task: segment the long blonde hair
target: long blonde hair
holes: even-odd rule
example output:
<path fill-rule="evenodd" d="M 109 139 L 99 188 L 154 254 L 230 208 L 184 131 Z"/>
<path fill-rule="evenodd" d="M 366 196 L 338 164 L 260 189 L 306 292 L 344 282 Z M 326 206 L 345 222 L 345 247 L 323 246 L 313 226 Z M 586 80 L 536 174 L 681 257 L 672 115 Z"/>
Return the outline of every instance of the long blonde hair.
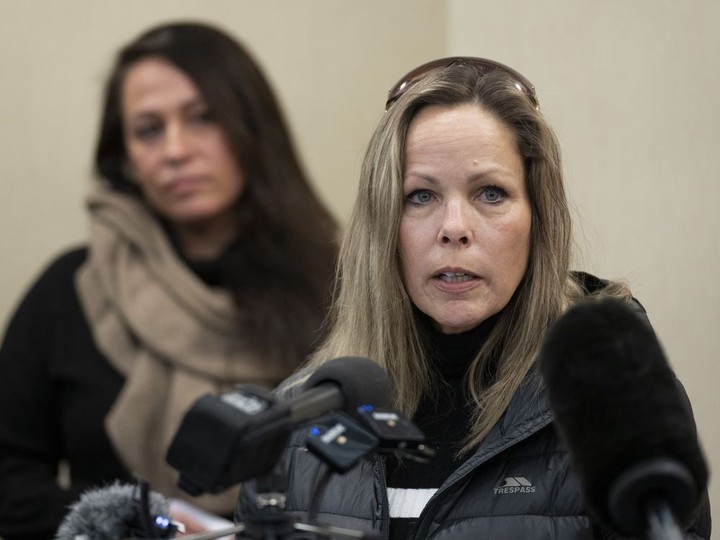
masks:
<path fill-rule="evenodd" d="M 398 232 L 403 206 L 403 171 L 407 127 L 421 108 L 431 105 L 452 106 L 473 102 L 506 124 L 514 134 L 525 165 L 526 185 L 532 207 L 531 245 L 528 268 L 512 299 L 502 311 L 494 328 L 471 364 L 467 379 L 469 393 L 474 403 L 474 421 L 463 451 L 476 446 L 497 422 L 530 369 L 540 344 L 548 328 L 566 308 L 583 295 L 582 288 L 569 271 L 571 251 L 571 220 L 563 184 L 559 147 L 555 135 L 540 112 L 503 72 L 483 74 L 471 66 L 458 63 L 428 77 L 407 91 L 386 112 L 373 134 L 364 159 L 357 198 L 344 236 L 336 278 L 336 299 L 330 314 L 328 337 L 308 362 L 309 370 L 332 358 L 348 355 L 365 356 L 379 363 L 388 373 L 395 390 L 395 403 L 398 409 L 411 416 L 425 393 L 433 391 L 433 382 L 417 314 L 401 280 L 398 253 Z M 492 357 L 498 364 L 490 378 L 487 373 Z M 612 289 L 625 295 L 622 285 Z"/>

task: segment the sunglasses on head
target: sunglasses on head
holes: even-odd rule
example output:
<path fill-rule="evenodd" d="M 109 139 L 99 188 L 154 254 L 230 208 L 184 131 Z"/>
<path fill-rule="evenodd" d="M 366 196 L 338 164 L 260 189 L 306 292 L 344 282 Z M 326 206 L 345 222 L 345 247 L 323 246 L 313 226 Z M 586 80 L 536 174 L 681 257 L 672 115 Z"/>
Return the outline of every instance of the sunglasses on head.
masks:
<path fill-rule="evenodd" d="M 415 68 L 402 77 L 389 91 L 385 108 L 386 112 L 392 104 L 412 86 L 424 77 L 437 72 L 454 64 L 466 64 L 474 67 L 484 74 L 496 71 L 500 71 L 510 76 L 518 90 L 526 95 L 536 109 L 539 109 L 539 101 L 535 92 L 535 87 L 530 81 L 517 71 L 505 65 L 495 61 L 476 57 L 448 57 L 431 61 Z"/>

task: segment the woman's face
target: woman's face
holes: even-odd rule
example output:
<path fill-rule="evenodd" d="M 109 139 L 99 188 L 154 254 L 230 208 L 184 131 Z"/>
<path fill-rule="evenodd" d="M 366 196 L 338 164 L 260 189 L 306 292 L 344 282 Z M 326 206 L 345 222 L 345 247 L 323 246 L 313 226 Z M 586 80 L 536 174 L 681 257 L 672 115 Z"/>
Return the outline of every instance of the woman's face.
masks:
<path fill-rule="evenodd" d="M 133 174 L 147 202 L 162 216 L 176 226 L 203 226 L 234 219 L 234 204 L 244 191 L 245 179 L 241 168 L 230 149 L 223 131 L 209 112 L 206 104 L 192 80 L 181 71 L 165 60 L 151 57 L 137 62 L 127 71 L 122 84 L 122 109 L 125 144 Z"/>
<path fill-rule="evenodd" d="M 416 307 L 429 316 L 443 333 L 459 333 L 471 329 L 498 312 L 508 303 L 526 271 L 529 257 L 531 221 L 531 207 L 525 184 L 523 164 L 512 131 L 473 103 L 452 107 L 432 106 L 422 110 L 412 121 L 408 129 L 403 186 L 405 200 L 399 233 L 399 247 L 402 279 L 409 295 Z"/>

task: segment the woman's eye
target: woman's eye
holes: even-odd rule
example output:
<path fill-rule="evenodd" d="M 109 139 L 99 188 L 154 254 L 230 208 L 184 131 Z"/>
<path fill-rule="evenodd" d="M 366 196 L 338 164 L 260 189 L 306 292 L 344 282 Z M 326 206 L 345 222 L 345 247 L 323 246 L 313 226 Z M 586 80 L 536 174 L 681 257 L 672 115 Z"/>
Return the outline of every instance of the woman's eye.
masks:
<path fill-rule="evenodd" d="M 407 201 L 414 205 L 421 205 L 429 202 L 433 199 L 431 192 L 424 190 L 416 190 L 412 192 L 407 196 Z"/>
<path fill-rule="evenodd" d="M 202 125 L 203 124 L 213 123 L 215 121 L 214 117 L 210 111 L 206 109 L 197 111 L 190 114 L 189 119 L 190 123 L 198 124 Z"/>
<path fill-rule="evenodd" d="M 141 125 L 135 127 L 133 131 L 133 135 L 138 139 L 143 140 L 151 140 L 161 134 L 162 130 L 162 125 L 158 123 L 153 123 L 149 124 Z"/>
<path fill-rule="evenodd" d="M 504 199 L 506 195 L 506 191 L 501 188 L 494 186 L 487 186 L 482 191 L 482 196 L 487 202 L 492 203 L 496 203 L 500 202 Z"/>

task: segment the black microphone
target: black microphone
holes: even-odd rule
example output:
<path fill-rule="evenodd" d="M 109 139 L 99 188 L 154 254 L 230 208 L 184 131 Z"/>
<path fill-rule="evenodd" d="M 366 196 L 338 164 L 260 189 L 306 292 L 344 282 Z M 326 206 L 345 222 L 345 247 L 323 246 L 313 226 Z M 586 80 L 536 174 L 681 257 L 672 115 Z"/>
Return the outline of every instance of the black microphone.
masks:
<path fill-rule="evenodd" d="M 118 482 L 105 487 L 87 490 L 82 494 L 77 502 L 70 506 L 70 510 L 61 523 L 56 533 L 55 540 L 119 540 L 127 538 L 173 538 L 179 526 L 167 517 L 169 513 L 168 501 L 155 492 L 147 492 L 147 485 L 122 484 Z"/>
<path fill-rule="evenodd" d="M 617 298 L 583 301 L 563 315 L 550 330 L 541 348 L 539 362 L 560 436 L 570 450 L 571 461 L 580 480 L 589 511 L 600 521 L 622 534 L 652 538 L 680 538 L 680 527 L 688 524 L 707 486 L 708 470 L 698 442 L 696 429 L 689 403 L 666 359 L 654 332 L 648 322 Z"/>
<path fill-rule="evenodd" d="M 314 419 L 331 411 L 342 410 L 352 415 L 356 414 L 358 408 L 367 405 L 379 407 L 390 407 L 392 398 L 392 387 L 384 369 L 370 359 L 359 357 L 345 357 L 332 360 L 320 366 L 309 378 L 303 386 L 304 391 L 286 402 L 290 410 L 290 420 L 294 427 L 303 422 Z"/>
<path fill-rule="evenodd" d="M 388 406 L 391 399 L 391 385 L 384 370 L 372 360 L 356 357 L 345 357 L 332 360 L 319 367 L 304 384 L 301 392 L 285 401 L 280 400 L 258 387 L 243 385 L 231 393 L 218 397 L 207 395 L 200 398 L 187 412 L 169 448 L 166 458 L 168 463 L 180 472 L 179 486 L 192 495 L 222 491 L 233 485 L 270 471 L 282 453 L 292 430 L 329 412 L 341 410 L 353 414 L 363 405 Z"/>

